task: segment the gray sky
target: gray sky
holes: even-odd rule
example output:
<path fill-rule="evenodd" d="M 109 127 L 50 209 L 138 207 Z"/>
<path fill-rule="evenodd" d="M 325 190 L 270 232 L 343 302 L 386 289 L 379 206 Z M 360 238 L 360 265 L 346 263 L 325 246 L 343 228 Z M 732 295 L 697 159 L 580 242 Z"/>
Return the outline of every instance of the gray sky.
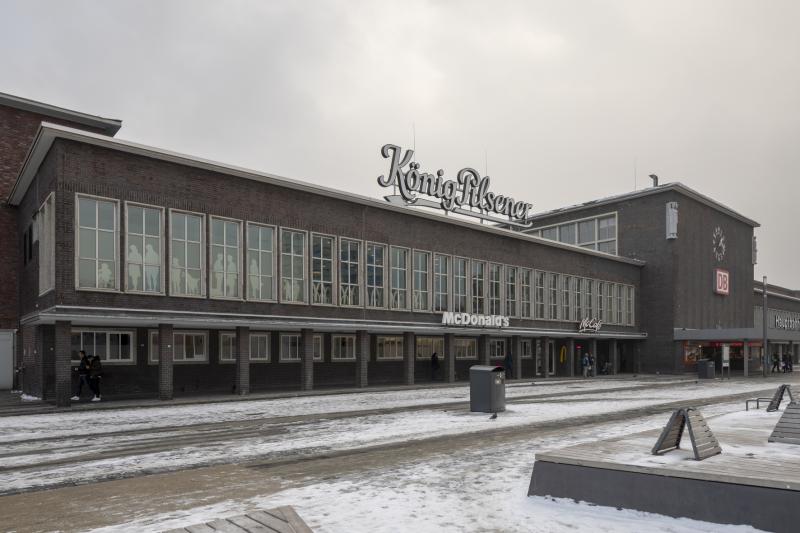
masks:
<path fill-rule="evenodd" d="M 410 147 L 415 123 L 418 159 L 426 169 L 443 168 L 449 177 L 466 165 L 484 171 L 486 153 L 494 190 L 533 203 L 536 212 L 645 187 L 654 172 L 664 181 L 680 181 L 760 222 L 758 277 L 766 274 L 772 282 L 800 289 L 797 223 L 800 194 L 800 56 L 800 1 L 555 2 L 357 1 L 148 2 L 0 1 L 0 91 L 123 120 L 119 137 L 377 197 L 384 195 L 374 179 L 388 168 L 378 151 L 386 141 Z"/>

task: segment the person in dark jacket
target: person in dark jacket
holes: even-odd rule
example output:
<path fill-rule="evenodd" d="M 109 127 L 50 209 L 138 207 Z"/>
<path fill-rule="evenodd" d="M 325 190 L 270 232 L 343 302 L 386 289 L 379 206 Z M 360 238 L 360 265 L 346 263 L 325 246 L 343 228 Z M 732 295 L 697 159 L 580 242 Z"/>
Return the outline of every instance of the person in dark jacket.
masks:
<path fill-rule="evenodd" d="M 79 354 L 80 356 L 80 361 L 79 366 L 75 369 L 78 373 L 78 382 L 73 396 L 70 400 L 74 401 L 79 401 L 84 385 L 91 389 L 91 386 L 89 382 L 89 369 L 91 362 L 84 350 L 80 350 Z"/>
<path fill-rule="evenodd" d="M 101 401 L 100 388 L 100 380 L 102 376 L 102 366 L 100 356 L 96 355 L 91 360 L 89 368 L 89 384 L 94 394 L 94 396 L 91 401 Z"/>
<path fill-rule="evenodd" d="M 771 373 L 779 372 L 780 370 L 779 365 L 780 367 L 780 360 L 777 354 L 773 354 L 772 356 L 772 360 L 773 364 L 772 366 Z"/>
<path fill-rule="evenodd" d="M 504 362 L 506 378 L 510 380 L 513 376 L 513 356 L 510 350 L 506 354 Z"/>
<path fill-rule="evenodd" d="M 439 367 L 439 360 L 438 356 L 436 352 L 434 352 L 431 357 L 431 376 L 432 380 L 436 380 L 438 375 Z"/>

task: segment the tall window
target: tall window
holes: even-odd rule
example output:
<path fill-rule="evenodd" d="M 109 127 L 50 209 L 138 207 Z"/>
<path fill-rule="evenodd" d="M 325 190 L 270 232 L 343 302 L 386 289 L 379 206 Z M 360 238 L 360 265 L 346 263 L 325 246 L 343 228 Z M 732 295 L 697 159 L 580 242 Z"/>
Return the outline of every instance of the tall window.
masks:
<path fill-rule="evenodd" d="M 355 347 L 356 337 L 351 335 L 332 335 L 332 352 L 331 361 L 352 361 L 356 359 Z"/>
<path fill-rule="evenodd" d="M 131 331 L 107 331 L 71 330 L 71 357 L 73 361 L 80 361 L 79 351 L 84 350 L 89 356 L 98 355 L 104 363 L 133 363 L 135 359 L 135 334 Z"/>
<path fill-rule="evenodd" d="M 606 283 L 606 320 L 610 323 L 614 323 L 616 318 L 615 313 L 614 286 L 614 284 L 610 283 Z"/>
<path fill-rule="evenodd" d="M 274 229 L 270 227 L 252 224 L 248 223 L 248 235 L 247 239 L 248 255 L 247 259 L 248 285 L 248 298 L 254 300 L 274 300 Z"/>
<path fill-rule="evenodd" d="M 530 339 L 522 339 L 520 342 L 521 353 L 519 355 L 521 359 L 532 359 L 533 355 L 533 341 Z"/>
<path fill-rule="evenodd" d="M 444 338 L 440 337 L 416 337 L 416 359 L 423 360 L 430 360 L 433 354 L 436 353 L 438 357 L 444 357 Z"/>
<path fill-rule="evenodd" d="M 477 359 L 477 341 L 473 338 L 454 338 L 454 344 L 455 358 L 461 360 Z"/>
<path fill-rule="evenodd" d="M 434 301 L 433 310 L 443 312 L 449 310 L 448 301 L 448 286 L 449 264 L 450 260 L 449 257 L 436 254 L 434 257 Z"/>
<path fill-rule="evenodd" d="M 312 353 L 313 351 L 312 357 L 314 362 L 324 362 L 323 345 L 323 335 L 319 334 L 314 334 L 312 340 Z"/>
<path fill-rule="evenodd" d="M 127 278 L 127 291 L 162 293 L 162 209 L 127 204 L 126 262 Z"/>
<path fill-rule="evenodd" d="M 563 243 L 572 244 L 576 244 L 576 225 L 573 223 L 570 223 L 559 226 L 559 241 Z"/>
<path fill-rule="evenodd" d="M 575 277 L 574 280 L 574 320 L 579 321 L 583 319 L 583 288 L 584 282 L 583 278 Z"/>
<path fill-rule="evenodd" d="M 408 250 L 403 248 L 390 247 L 391 289 L 391 303 L 390 307 L 393 309 L 408 309 L 408 292 L 407 283 L 408 261 L 409 257 Z"/>
<path fill-rule="evenodd" d="M 605 307 L 604 303 L 605 297 L 605 283 L 601 281 L 597 281 L 596 283 L 597 293 L 596 291 L 597 313 L 597 318 L 603 322 L 607 322 L 605 312 Z"/>
<path fill-rule="evenodd" d="M 546 273 L 541 271 L 535 271 L 535 319 L 544 319 L 546 315 Z"/>
<path fill-rule="evenodd" d="M 367 256 L 366 260 L 367 274 L 366 285 L 367 283 L 367 306 L 372 307 L 385 307 L 385 246 L 376 244 L 367 244 Z"/>
<path fill-rule="evenodd" d="M 270 362 L 270 338 L 269 333 L 250 333 L 250 361 L 266 362 Z"/>
<path fill-rule="evenodd" d="M 78 276 L 78 288 L 86 288 L 114 290 L 118 288 L 117 277 L 117 203 L 113 201 L 102 200 L 80 196 L 78 200 L 78 221 L 79 229 L 77 235 L 79 255 Z"/>
<path fill-rule="evenodd" d="M 486 267 L 485 263 L 477 261 L 472 261 L 472 313 L 481 314 L 485 313 L 485 271 Z"/>
<path fill-rule="evenodd" d="M 625 308 L 623 303 L 624 299 L 625 286 L 618 284 L 616 286 L 616 324 L 624 324 L 624 318 Z"/>
<path fill-rule="evenodd" d="M 577 235 L 578 239 L 577 244 L 584 248 L 596 249 L 596 219 L 582 221 L 577 223 Z"/>
<path fill-rule="evenodd" d="M 497 359 L 504 358 L 506 354 L 506 344 L 505 339 L 489 339 L 489 354 L 491 359 Z"/>
<path fill-rule="evenodd" d="M 530 234 L 570 244 L 576 244 L 581 247 L 612 254 L 617 254 L 616 229 L 616 214 L 611 214 L 579 220 L 530 231 Z"/>
<path fill-rule="evenodd" d="M 598 238 L 597 247 L 598 251 L 605 252 L 611 254 L 617 254 L 616 239 L 616 215 L 610 216 L 598 219 Z"/>
<path fill-rule="evenodd" d="M 517 316 L 517 269 L 514 267 L 506 266 L 505 271 L 505 289 L 506 305 L 505 314 L 508 316 Z"/>
<path fill-rule="evenodd" d="M 590 279 L 585 279 L 584 284 L 584 316 L 590 318 L 594 318 L 594 280 Z"/>
<path fill-rule="evenodd" d="M 429 252 L 413 251 L 413 309 L 426 311 L 430 310 L 429 295 L 429 264 L 430 256 Z"/>
<path fill-rule="evenodd" d="M 558 315 L 559 303 L 559 275 L 555 273 L 548 273 L 548 318 L 556 321 L 559 317 Z"/>
<path fill-rule="evenodd" d="M 174 332 L 173 339 L 173 357 L 174 361 L 194 361 L 196 362 L 207 361 L 208 356 L 207 349 L 207 332 Z"/>
<path fill-rule="evenodd" d="M 565 274 L 562 278 L 562 290 L 561 301 L 562 303 L 561 318 L 566 321 L 571 320 L 572 286 L 572 277 Z"/>
<path fill-rule="evenodd" d="M 403 360 L 403 336 L 380 336 L 376 338 L 377 345 L 376 360 Z"/>
<path fill-rule="evenodd" d="M 39 259 L 39 295 L 43 294 L 48 291 L 55 288 L 55 193 L 51 193 L 40 207 L 37 219 L 39 227 L 39 247 L 38 251 Z"/>
<path fill-rule="evenodd" d="M 468 272 L 469 264 L 467 259 L 455 257 L 453 264 L 453 312 L 468 312 L 468 296 L 467 292 L 468 284 Z"/>
<path fill-rule="evenodd" d="M 220 351 L 219 358 L 221 362 L 233 362 L 235 359 L 235 351 L 236 337 L 235 333 L 220 333 L 220 345 L 219 349 Z"/>
<path fill-rule="evenodd" d="M 529 269 L 520 269 L 520 297 L 521 299 L 520 304 L 521 308 L 520 316 L 523 318 L 531 318 L 532 314 L 532 271 Z"/>
<path fill-rule="evenodd" d="M 312 234 L 311 238 L 312 248 L 312 303 L 317 304 L 333 304 L 333 266 L 334 240 L 332 237 Z"/>
<path fill-rule="evenodd" d="M 298 334 L 281 334 L 280 339 L 280 361 L 296 362 L 301 360 L 300 352 L 301 340 L 301 336 Z"/>
<path fill-rule="evenodd" d="M 634 287 L 628 285 L 626 292 L 626 324 L 630 326 L 634 326 Z"/>
<path fill-rule="evenodd" d="M 360 291 L 360 274 L 359 276 L 361 247 L 360 242 L 342 239 L 341 243 L 340 254 L 340 305 L 351 306 L 361 306 Z"/>
<path fill-rule="evenodd" d="M 170 217 L 171 243 L 170 254 L 170 294 L 177 295 L 201 296 L 205 293 L 203 279 L 204 275 L 203 254 L 204 243 L 203 238 L 203 218 L 199 215 L 177 212 L 171 212 Z"/>
<path fill-rule="evenodd" d="M 239 222 L 211 217 L 211 249 L 210 253 L 211 273 L 211 284 L 210 293 L 212 297 L 239 298 L 240 294 L 240 244 L 241 226 Z"/>
<path fill-rule="evenodd" d="M 488 298 L 489 308 L 488 313 L 494 315 L 498 315 L 502 313 L 501 300 L 502 278 L 502 265 L 491 263 L 489 266 L 489 286 L 488 284 L 489 294 Z"/>
<path fill-rule="evenodd" d="M 306 302 L 305 288 L 306 284 L 305 273 L 305 232 L 281 229 L 281 300 L 287 302 Z"/>

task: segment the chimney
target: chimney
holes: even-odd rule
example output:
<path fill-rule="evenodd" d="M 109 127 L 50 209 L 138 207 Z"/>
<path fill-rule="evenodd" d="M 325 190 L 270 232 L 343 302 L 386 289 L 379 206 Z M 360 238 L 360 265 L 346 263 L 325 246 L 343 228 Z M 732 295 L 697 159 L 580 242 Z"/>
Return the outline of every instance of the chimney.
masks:
<path fill-rule="evenodd" d="M 657 187 L 658 185 L 658 176 L 654 174 L 650 174 L 649 176 L 653 182 L 653 187 Z"/>

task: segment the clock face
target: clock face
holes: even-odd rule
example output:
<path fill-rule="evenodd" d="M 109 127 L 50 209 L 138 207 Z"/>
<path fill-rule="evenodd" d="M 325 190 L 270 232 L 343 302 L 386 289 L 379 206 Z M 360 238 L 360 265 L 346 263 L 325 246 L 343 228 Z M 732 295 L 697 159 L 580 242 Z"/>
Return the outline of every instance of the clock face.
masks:
<path fill-rule="evenodd" d="M 712 250 L 715 257 L 717 261 L 722 261 L 725 255 L 726 249 L 726 240 L 723 232 L 719 226 L 717 226 L 714 231 L 712 235 Z"/>

